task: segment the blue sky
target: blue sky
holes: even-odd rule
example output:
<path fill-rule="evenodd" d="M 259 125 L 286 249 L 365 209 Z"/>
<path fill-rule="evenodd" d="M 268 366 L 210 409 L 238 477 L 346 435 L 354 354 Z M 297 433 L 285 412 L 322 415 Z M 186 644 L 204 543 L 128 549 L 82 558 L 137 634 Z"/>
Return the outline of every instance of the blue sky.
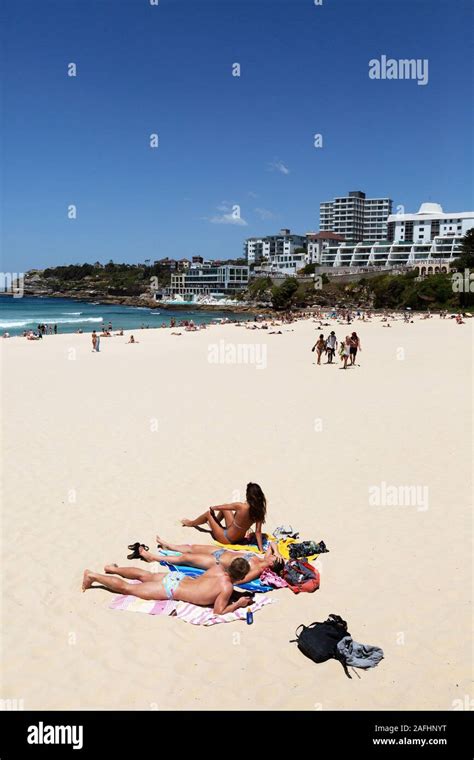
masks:
<path fill-rule="evenodd" d="M 156 7 L 147 0 L 3 0 L 3 129 L 2 269 L 10 271 L 95 260 L 133 261 L 200 254 L 214 259 L 240 256 L 244 238 L 288 227 L 301 234 L 318 228 L 320 202 L 359 188 L 370 197 L 389 196 L 408 211 L 417 210 L 423 200 L 439 201 L 448 212 L 472 209 L 472 3 L 468 0 L 324 0 L 320 7 L 311 0 L 160 0 Z M 371 80 L 368 75 L 368 61 L 384 54 L 391 58 L 429 59 L 429 81 L 425 87 L 412 80 Z M 67 219 L 68 205 L 77 206 L 77 220 Z M 323 148 L 313 147 L 313 134 L 323 135 Z M 77 64 L 77 77 L 67 77 L 67 65 Z M 159 134 L 159 148 L 150 148 L 151 133 Z M 238 224 L 230 212 L 233 205 L 241 206 Z M 232 63 L 240 63 L 241 77 L 232 77 Z"/>

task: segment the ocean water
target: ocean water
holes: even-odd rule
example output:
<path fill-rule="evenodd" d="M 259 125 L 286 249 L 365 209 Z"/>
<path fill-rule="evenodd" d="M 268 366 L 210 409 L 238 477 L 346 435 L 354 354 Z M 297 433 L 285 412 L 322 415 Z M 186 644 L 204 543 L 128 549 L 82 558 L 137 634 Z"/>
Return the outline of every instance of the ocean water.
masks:
<path fill-rule="evenodd" d="M 136 307 L 116 305 L 105 305 L 60 298 L 25 297 L 21 298 L 0 297 L 0 336 L 7 332 L 12 336 L 20 335 L 26 330 L 37 329 L 38 323 L 57 325 L 58 333 L 73 333 L 80 329 L 84 332 L 92 332 L 111 322 L 114 330 L 127 329 L 138 329 L 143 325 L 150 327 L 160 327 L 163 322 L 168 325 L 173 316 L 177 322 L 184 319 L 192 319 L 197 324 L 204 322 L 209 323 L 226 318 L 244 320 L 249 318 L 249 315 L 233 313 L 229 311 L 207 311 L 176 309 L 151 309 L 147 307 Z"/>

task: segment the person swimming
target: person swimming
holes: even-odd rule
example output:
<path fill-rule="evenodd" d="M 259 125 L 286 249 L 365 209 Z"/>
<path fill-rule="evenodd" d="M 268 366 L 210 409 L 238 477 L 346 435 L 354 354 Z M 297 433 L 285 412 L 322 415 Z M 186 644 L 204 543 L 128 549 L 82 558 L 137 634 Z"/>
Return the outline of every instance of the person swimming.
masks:
<path fill-rule="evenodd" d="M 262 526 L 265 521 L 266 513 L 266 499 L 260 486 L 255 483 L 248 483 L 246 490 L 246 501 L 220 505 L 215 507 L 211 507 L 204 513 L 193 520 L 183 518 L 181 522 L 184 527 L 198 527 L 208 523 L 212 537 L 221 543 L 226 544 L 238 543 L 244 539 L 251 526 L 255 523 L 255 536 L 259 550 L 263 552 Z M 225 527 L 220 523 L 224 519 Z"/>

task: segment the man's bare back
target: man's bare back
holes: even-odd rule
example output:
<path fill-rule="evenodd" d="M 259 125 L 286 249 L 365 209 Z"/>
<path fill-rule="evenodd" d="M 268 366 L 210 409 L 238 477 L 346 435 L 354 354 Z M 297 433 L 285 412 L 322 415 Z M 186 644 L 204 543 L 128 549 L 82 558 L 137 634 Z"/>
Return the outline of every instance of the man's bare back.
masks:
<path fill-rule="evenodd" d="M 209 605 L 213 604 L 219 596 L 226 596 L 228 601 L 233 591 L 233 585 L 228 575 L 222 567 L 216 565 L 203 573 L 202 575 L 194 578 L 186 577 L 181 580 L 178 588 L 172 597 L 175 599 L 201 605 Z"/>
<path fill-rule="evenodd" d="M 95 573 L 89 570 L 84 571 L 82 590 L 85 591 L 91 588 L 94 582 L 99 583 L 107 589 L 118 593 L 135 596 L 142 599 L 159 601 L 169 599 L 205 606 L 213 606 L 215 614 L 224 614 L 253 603 L 250 597 L 242 597 L 234 603 L 229 603 L 234 590 L 232 585 L 242 580 L 250 569 L 247 561 L 237 557 L 227 570 L 220 566 L 213 567 L 197 578 L 189 578 L 179 572 L 163 573 L 154 573 L 138 568 L 109 565 L 104 566 L 106 575 Z M 139 580 L 140 584 L 130 584 L 122 579 Z M 112 575 L 122 576 L 117 578 Z"/>

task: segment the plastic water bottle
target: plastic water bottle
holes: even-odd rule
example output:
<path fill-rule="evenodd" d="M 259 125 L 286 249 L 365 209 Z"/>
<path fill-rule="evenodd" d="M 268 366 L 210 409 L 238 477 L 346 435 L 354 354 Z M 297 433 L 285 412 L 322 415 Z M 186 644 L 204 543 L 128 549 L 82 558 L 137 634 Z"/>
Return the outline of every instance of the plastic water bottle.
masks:
<path fill-rule="evenodd" d="M 249 610 L 248 608 L 246 616 L 246 621 L 248 625 L 251 625 L 253 622 L 253 614 L 250 608 Z"/>

